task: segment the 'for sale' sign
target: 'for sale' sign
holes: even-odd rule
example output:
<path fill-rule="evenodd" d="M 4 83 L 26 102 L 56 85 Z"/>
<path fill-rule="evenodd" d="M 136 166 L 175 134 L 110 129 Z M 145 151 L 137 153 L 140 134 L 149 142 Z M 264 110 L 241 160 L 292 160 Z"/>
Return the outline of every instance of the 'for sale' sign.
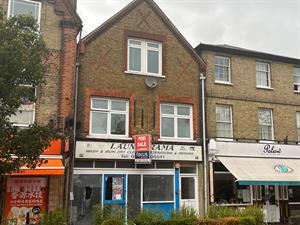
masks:
<path fill-rule="evenodd" d="M 138 163 L 151 163 L 151 158 L 150 151 L 152 147 L 151 136 L 152 135 L 146 134 L 142 135 L 136 135 L 135 138 L 135 162 Z"/>

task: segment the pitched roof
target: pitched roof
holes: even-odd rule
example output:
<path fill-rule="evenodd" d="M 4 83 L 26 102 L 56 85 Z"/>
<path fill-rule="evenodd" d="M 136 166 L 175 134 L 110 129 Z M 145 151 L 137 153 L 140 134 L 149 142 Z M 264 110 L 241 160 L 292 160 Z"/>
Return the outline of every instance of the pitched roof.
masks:
<path fill-rule="evenodd" d="M 89 44 L 93 40 L 104 32 L 115 24 L 126 15 L 130 12 L 136 7 L 143 2 L 147 2 L 152 9 L 161 19 L 164 23 L 175 35 L 175 36 L 183 45 L 189 52 L 193 57 L 199 64 L 200 68 L 205 71 L 206 65 L 206 64 L 202 58 L 198 55 L 194 49 L 179 31 L 159 7 L 153 0 L 134 0 L 126 6 L 121 10 L 106 21 L 82 39 L 82 44 L 85 45 Z"/>
<path fill-rule="evenodd" d="M 225 44 L 217 45 L 208 44 L 200 43 L 195 49 L 200 55 L 200 52 L 204 50 L 208 50 L 225 53 L 250 57 L 260 58 L 262 59 L 271 60 L 288 63 L 299 64 L 300 64 L 300 59 L 296 58 L 293 58 L 285 56 L 277 55 L 269 53 L 242 48 Z"/>

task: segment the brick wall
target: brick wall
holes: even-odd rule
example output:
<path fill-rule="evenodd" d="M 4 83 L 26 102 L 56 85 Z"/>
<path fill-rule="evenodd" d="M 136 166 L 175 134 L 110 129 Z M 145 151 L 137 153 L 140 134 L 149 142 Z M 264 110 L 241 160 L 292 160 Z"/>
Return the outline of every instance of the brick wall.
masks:
<path fill-rule="evenodd" d="M 200 72 L 199 65 L 187 50 L 175 36 L 156 13 L 149 7 L 148 3 L 143 2 L 127 14 L 117 23 L 104 32 L 85 46 L 81 61 L 79 88 L 79 112 L 78 118 L 81 123 L 81 137 L 85 137 L 88 133 L 90 98 L 89 90 L 94 89 L 110 90 L 114 92 L 128 93 L 133 96 L 134 105 L 136 114 L 135 118 L 130 117 L 130 123 L 131 125 L 130 134 L 143 133 L 153 133 L 155 142 L 159 137 L 159 106 L 160 102 L 166 102 L 187 103 L 193 105 L 194 121 L 194 133 L 195 139 L 199 141 L 199 101 L 199 76 Z M 145 76 L 134 75 L 125 73 L 127 62 L 127 37 L 132 35 L 139 37 L 157 40 L 159 38 L 163 46 L 163 74 L 166 78 L 157 78 L 157 87 L 151 89 L 145 86 Z M 136 124 L 133 128 L 131 124 Z M 131 120 L 135 119 L 135 123 Z"/>
<path fill-rule="evenodd" d="M 296 66 L 292 64 L 270 61 L 258 58 L 254 58 L 225 54 L 219 54 L 215 52 L 208 51 L 204 51 L 202 55 L 207 63 L 206 83 L 207 105 L 207 133 L 209 137 L 216 137 L 216 123 L 215 104 L 227 104 L 232 106 L 233 112 L 233 132 L 234 138 L 259 139 L 258 124 L 258 108 L 268 108 L 273 109 L 274 136 L 275 140 L 282 140 L 287 136 L 290 141 L 297 141 L 296 118 L 296 112 L 300 110 L 300 97 L 299 93 L 295 93 L 293 87 L 293 67 Z M 214 63 L 214 55 L 230 56 L 231 64 L 231 77 L 233 85 L 215 84 Z M 256 88 L 256 61 L 261 61 L 270 63 L 271 73 L 271 90 L 260 89 Z"/>
<path fill-rule="evenodd" d="M 48 211 L 52 211 L 59 208 L 62 209 L 63 207 L 63 203 L 64 185 L 64 176 L 50 176 L 49 179 L 49 184 Z"/>

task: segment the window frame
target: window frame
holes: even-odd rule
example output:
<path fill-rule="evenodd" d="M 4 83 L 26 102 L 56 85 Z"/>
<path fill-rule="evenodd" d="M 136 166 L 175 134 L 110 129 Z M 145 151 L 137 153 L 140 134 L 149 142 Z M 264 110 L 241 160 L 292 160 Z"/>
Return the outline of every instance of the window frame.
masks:
<path fill-rule="evenodd" d="M 118 138 L 120 139 L 129 137 L 129 100 L 125 99 L 115 98 L 91 97 L 90 99 L 89 120 L 89 136 L 99 138 Z M 92 113 L 95 112 L 106 112 L 107 114 L 107 118 L 106 122 L 107 126 L 106 134 L 92 133 L 92 120 L 93 118 Z M 111 113 L 125 115 L 125 120 L 126 118 L 125 125 L 125 134 L 120 134 L 122 135 L 116 134 L 111 134 Z M 111 107 L 111 102 L 113 101 L 120 101 L 125 102 L 126 106 L 126 110 L 124 111 L 116 110 L 112 110 Z M 93 101 L 94 99 L 99 100 L 104 100 L 108 102 L 108 108 L 106 109 L 101 109 L 93 108 Z"/>
<path fill-rule="evenodd" d="M 38 8 L 38 17 L 37 19 L 35 18 L 36 19 L 38 24 L 40 25 L 41 17 L 41 5 L 42 3 L 37 1 L 27 0 L 17 0 L 19 1 L 26 2 L 34 4 L 37 4 Z M 11 13 L 12 13 L 11 11 L 12 1 L 16 1 L 14 0 L 8 0 L 8 7 L 7 14 L 7 18 L 11 17 Z"/>
<path fill-rule="evenodd" d="M 34 101 L 30 104 L 21 104 L 19 108 L 16 112 L 19 111 L 32 111 L 32 121 L 29 123 L 20 123 L 10 122 L 14 125 L 13 126 L 23 127 L 25 128 L 35 123 L 36 111 L 36 103 Z M 34 88 L 34 92 L 35 98 L 37 95 L 37 88 L 32 85 L 28 84 L 20 84 L 19 86 L 30 88 Z M 32 109 L 27 109 L 30 108 Z"/>
<path fill-rule="evenodd" d="M 299 83 L 295 83 L 295 77 L 299 77 L 299 81 L 300 79 L 300 67 L 298 66 L 294 66 L 294 72 L 293 76 L 294 82 L 293 80 L 294 90 L 296 92 L 300 92 L 300 81 Z M 299 72 L 297 75 L 296 70 L 299 70 Z"/>
<path fill-rule="evenodd" d="M 218 83 L 228 84 L 232 84 L 231 75 L 231 58 L 226 56 L 216 55 L 215 54 L 214 61 L 214 68 L 215 82 Z M 227 68 L 228 74 L 228 80 L 221 80 L 217 79 L 216 72 L 216 67 L 223 67 Z M 216 62 L 215 64 L 216 58 L 228 59 L 228 66 L 216 64 Z"/>
<path fill-rule="evenodd" d="M 267 108 L 258 108 L 258 127 L 259 135 L 259 139 L 265 141 L 274 141 L 274 129 L 273 114 L 273 109 Z M 261 114 L 259 112 L 263 110 L 267 110 L 270 111 L 270 117 L 271 115 L 270 121 L 271 119 L 271 124 L 269 125 L 261 125 L 259 121 L 260 119 L 259 115 Z M 271 126 L 271 139 L 262 139 L 262 133 L 260 131 L 260 127 L 263 126 Z"/>
<path fill-rule="evenodd" d="M 296 113 L 296 122 L 297 136 L 297 140 L 299 144 L 300 141 L 300 113 L 298 110 Z"/>
<path fill-rule="evenodd" d="M 266 62 L 258 61 L 256 63 L 256 86 L 257 88 L 268 89 L 272 89 L 271 82 L 271 67 L 270 63 Z M 262 72 L 266 73 L 267 77 L 267 81 L 266 79 L 268 85 L 266 86 L 265 86 L 258 84 L 258 72 Z M 267 71 L 258 70 L 257 67 L 260 63 L 261 64 L 267 65 Z"/>
<path fill-rule="evenodd" d="M 232 105 L 220 104 L 216 104 L 215 111 L 216 115 L 215 119 L 216 117 L 216 137 L 223 139 L 232 139 L 233 137 L 233 122 L 232 109 Z M 217 121 L 217 107 L 227 107 L 229 108 L 230 116 L 230 122 L 226 121 Z M 217 127 L 218 123 L 221 123 L 230 124 L 230 137 L 221 137 L 218 135 L 218 131 Z"/>
<path fill-rule="evenodd" d="M 160 103 L 160 140 L 173 141 L 193 141 L 194 136 L 193 133 L 193 106 L 191 105 L 186 104 Z M 162 136 L 162 117 L 169 118 L 173 118 L 174 120 L 174 137 L 168 137 Z M 190 121 L 190 136 L 189 138 L 179 137 L 178 136 L 178 119 L 189 119 Z M 190 111 L 190 115 L 178 115 L 177 112 L 177 108 L 180 107 L 188 107 Z M 163 114 L 162 111 L 162 107 L 163 105 L 170 106 L 174 107 L 174 114 Z"/>
<path fill-rule="evenodd" d="M 150 40 L 139 38 L 132 37 L 128 37 L 127 40 L 127 70 L 124 72 L 138 75 L 142 75 L 158 77 L 165 77 L 162 73 L 162 42 L 154 40 Z M 137 71 L 133 70 L 130 69 L 130 47 L 138 48 L 141 49 L 141 71 Z M 148 72 L 148 50 L 153 50 L 158 52 L 158 73 L 154 73 Z M 141 45 L 135 45 L 130 43 L 131 39 L 133 41 L 137 41 L 141 42 Z M 158 49 L 149 47 L 148 44 L 158 44 Z"/>

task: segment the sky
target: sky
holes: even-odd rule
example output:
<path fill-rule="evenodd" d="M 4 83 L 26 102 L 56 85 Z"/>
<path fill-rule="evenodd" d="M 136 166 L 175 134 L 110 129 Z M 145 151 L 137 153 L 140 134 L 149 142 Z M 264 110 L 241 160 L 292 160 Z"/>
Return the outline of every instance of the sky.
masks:
<path fill-rule="evenodd" d="M 212 44 L 226 44 L 273 54 L 291 57 L 300 59 L 300 0 L 154 0 L 191 45 L 195 48 L 199 43 Z M 132 0 L 78 0 L 77 10 L 83 21 L 83 36 L 84 36 L 99 26 L 129 3 Z"/>

